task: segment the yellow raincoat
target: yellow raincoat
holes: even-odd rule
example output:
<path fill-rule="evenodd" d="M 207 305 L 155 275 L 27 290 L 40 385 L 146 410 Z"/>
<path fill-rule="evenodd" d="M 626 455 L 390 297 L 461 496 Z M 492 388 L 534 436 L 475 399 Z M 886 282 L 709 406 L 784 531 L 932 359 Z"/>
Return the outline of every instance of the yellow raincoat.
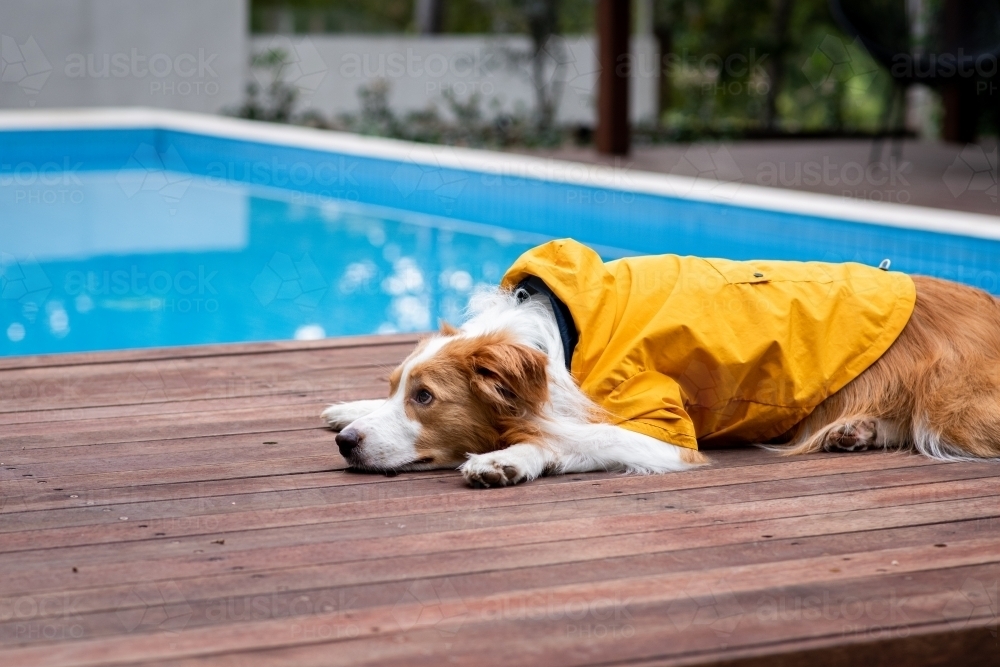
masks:
<path fill-rule="evenodd" d="M 604 263 L 596 252 L 572 240 L 557 240 L 525 252 L 506 273 L 502 285 L 512 289 L 534 275 L 569 309 L 578 337 L 569 367 L 582 390 L 613 416 L 622 427 L 677 445 L 697 449 L 699 443 L 764 442 L 784 434 L 823 401 L 864 371 L 890 347 L 907 323 L 915 303 L 915 288 L 909 276 L 852 263 L 760 261 L 743 262 L 669 255 L 632 257 Z"/>

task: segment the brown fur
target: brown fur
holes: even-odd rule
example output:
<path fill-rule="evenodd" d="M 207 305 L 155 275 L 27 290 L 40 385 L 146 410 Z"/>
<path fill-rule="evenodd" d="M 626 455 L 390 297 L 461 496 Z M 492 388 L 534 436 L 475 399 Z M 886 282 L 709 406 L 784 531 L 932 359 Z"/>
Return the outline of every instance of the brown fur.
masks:
<path fill-rule="evenodd" d="M 978 289 L 929 277 L 914 277 L 918 297 L 910 320 L 897 340 L 879 360 L 837 393 L 831 396 L 797 427 L 785 453 L 791 454 L 815 452 L 822 449 L 861 448 L 872 446 L 916 449 L 928 454 L 936 441 L 938 452 L 957 457 L 1000 457 L 1000 301 Z"/>
<path fill-rule="evenodd" d="M 543 353 L 515 342 L 504 333 L 490 336 L 450 341 L 432 358 L 414 366 L 410 372 L 405 390 L 408 394 L 405 408 L 409 417 L 421 423 L 421 434 L 415 445 L 419 458 L 437 464 L 464 462 L 467 453 L 483 453 L 505 448 L 513 444 L 537 440 L 538 433 L 530 417 L 536 416 L 548 398 L 546 358 Z M 426 407 L 412 399 L 423 388 L 435 397 Z"/>
<path fill-rule="evenodd" d="M 697 450 L 686 448 L 680 448 L 680 457 L 683 462 L 693 465 L 705 465 L 711 462 L 709 458 Z"/>
<path fill-rule="evenodd" d="M 918 296 L 912 317 L 896 341 L 881 358 L 841 390 L 828 398 L 792 431 L 781 450 L 788 455 L 824 450 L 881 447 L 915 449 L 928 453 L 954 457 L 1000 457 L 1000 301 L 981 290 L 934 278 L 914 277 Z M 420 461 L 440 465 L 463 463 L 468 453 L 480 454 L 539 439 L 533 420 L 549 397 L 545 354 L 516 342 L 508 334 L 498 333 L 489 336 L 451 340 L 432 358 L 412 367 L 406 387 L 400 388 L 402 365 L 390 377 L 390 391 L 407 391 L 406 413 L 422 425 L 416 448 Z M 681 458 L 692 465 L 710 462 L 700 451 L 683 449 Z M 429 405 L 421 405 L 412 397 L 425 388 L 435 397 Z M 442 323 L 441 335 L 452 336 L 458 331 Z M 412 354 L 418 355 L 427 343 L 422 342 Z M 593 421 L 602 421 L 596 412 Z"/>

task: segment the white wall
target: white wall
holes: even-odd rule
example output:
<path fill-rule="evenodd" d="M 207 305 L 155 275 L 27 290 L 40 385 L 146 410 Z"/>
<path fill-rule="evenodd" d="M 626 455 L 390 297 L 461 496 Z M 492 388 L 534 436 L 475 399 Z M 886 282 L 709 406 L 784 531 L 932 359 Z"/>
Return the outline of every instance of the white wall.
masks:
<path fill-rule="evenodd" d="M 478 90 L 485 103 L 496 98 L 505 109 L 534 108 L 535 98 L 527 62 L 514 67 L 504 54 L 527 51 L 528 38 L 479 36 L 403 36 L 335 35 L 249 36 L 248 0 L 0 0 L 0 108 L 115 106 L 144 106 L 214 113 L 243 102 L 245 83 L 254 76 L 248 65 L 252 52 L 280 46 L 298 62 L 285 73 L 301 92 L 298 110 L 313 109 L 326 115 L 359 110 L 357 89 L 381 77 L 391 84 L 390 103 L 400 112 L 442 103 L 442 92 L 450 86 L 462 100 Z M 598 65 L 592 36 L 562 38 L 560 55 L 563 65 L 556 75 L 563 85 L 558 121 L 593 123 Z M 656 110 L 655 41 L 648 35 L 633 36 L 634 68 L 631 89 L 631 117 L 636 120 L 652 118 Z"/>
<path fill-rule="evenodd" d="M 521 37 L 461 36 L 403 36 L 312 35 L 272 36 L 253 36 L 251 44 L 254 54 L 273 48 L 281 48 L 294 63 L 286 69 L 285 79 L 296 86 L 300 95 L 297 110 L 315 109 L 325 116 L 359 110 L 357 90 L 364 85 L 383 78 L 390 84 L 390 104 L 395 111 L 422 109 L 442 102 L 442 92 L 450 86 L 463 101 L 473 92 L 479 92 L 485 103 L 495 98 L 508 110 L 520 103 L 528 109 L 534 108 L 534 94 L 527 62 L 518 68 L 512 66 L 504 53 L 527 50 L 528 39 Z M 558 117 L 561 122 L 593 123 L 598 69 L 594 38 L 589 36 L 563 38 L 563 66 L 557 75 L 564 86 Z M 650 36 L 634 36 L 632 41 L 635 66 L 631 79 L 631 115 L 633 120 L 648 119 L 656 114 L 656 43 Z M 263 84 L 267 82 L 260 72 L 255 74 Z"/>
<path fill-rule="evenodd" d="M 0 0 L 0 108 L 99 106 L 147 106 L 213 113 L 242 101 L 249 57 L 248 32 L 248 0 Z"/>

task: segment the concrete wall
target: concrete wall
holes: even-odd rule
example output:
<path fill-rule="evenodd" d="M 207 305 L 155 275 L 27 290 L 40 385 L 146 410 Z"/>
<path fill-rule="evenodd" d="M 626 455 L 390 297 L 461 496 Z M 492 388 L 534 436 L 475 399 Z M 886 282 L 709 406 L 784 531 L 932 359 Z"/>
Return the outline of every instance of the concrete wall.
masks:
<path fill-rule="evenodd" d="M 293 63 L 286 68 L 285 80 L 297 87 L 300 96 L 297 110 L 313 109 L 327 116 L 343 112 L 355 112 L 359 109 L 358 88 L 381 78 L 390 84 L 390 105 L 398 112 L 419 109 L 436 104 L 442 106 L 442 92 L 450 88 L 463 100 L 476 91 L 486 103 L 494 99 L 509 111 L 519 105 L 531 110 L 534 106 L 535 95 L 529 72 L 529 63 L 514 64 L 508 54 L 527 51 L 528 38 L 479 36 L 382 36 L 314 35 L 274 36 L 260 35 L 252 38 L 253 53 L 280 48 Z M 561 122 L 593 123 L 598 68 L 594 40 L 591 36 L 565 37 L 560 41 L 562 68 L 548 74 L 561 82 L 563 89 L 558 117 Z M 633 59 L 631 94 L 631 117 L 635 120 L 652 118 L 656 112 L 656 44 L 650 36 L 634 36 L 633 41 Z M 255 70 L 254 74 L 263 85 L 268 81 L 263 72 Z"/>
<path fill-rule="evenodd" d="M 242 100 L 249 56 L 247 0 L 1 0 L 0 13 L 0 108 L 99 106 L 146 106 L 215 113 Z"/>

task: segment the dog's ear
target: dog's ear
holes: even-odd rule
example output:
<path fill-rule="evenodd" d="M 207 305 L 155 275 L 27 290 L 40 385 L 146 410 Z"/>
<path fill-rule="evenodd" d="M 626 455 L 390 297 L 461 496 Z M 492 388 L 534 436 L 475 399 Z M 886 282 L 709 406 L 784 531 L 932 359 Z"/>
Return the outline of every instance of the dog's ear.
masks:
<path fill-rule="evenodd" d="M 440 334 L 444 336 L 452 336 L 458 333 L 459 330 L 451 325 L 447 322 L 441 319 L 440 324 Z"/>
<path fill-rule="evenodd" d="M 547 357 L 542 352 L 521 344 L 505 342 L 492 342 L 477 348 L 470 356 L 472 388 L 478 395 L 491 404 L 503 414 L 514 415 L 537 414 L 548 398 L 547 374 L 546 369 Z"/>

